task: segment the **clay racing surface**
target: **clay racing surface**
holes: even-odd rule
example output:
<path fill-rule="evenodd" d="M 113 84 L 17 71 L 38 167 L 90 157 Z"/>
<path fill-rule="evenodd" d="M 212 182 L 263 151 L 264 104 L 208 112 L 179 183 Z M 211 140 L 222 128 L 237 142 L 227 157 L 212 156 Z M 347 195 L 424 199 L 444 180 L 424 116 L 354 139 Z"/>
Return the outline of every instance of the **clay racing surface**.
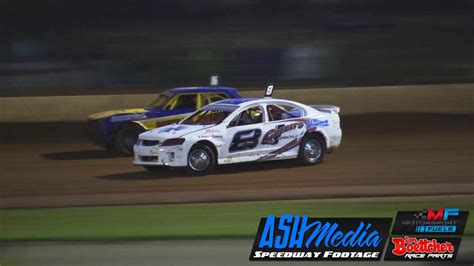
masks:
<path fill-rule="evenodd" d="M 316 198 L 362 197 L 381 196 L 474 194 L 473 115 L 403 114 L 371 114 L 371 115 L 342 116 L 343 140 L 341 148 L 327 156 L 322 164 L 309 167 L 301 166 L 291 161 L 280 161 L 249 164 L 240 164 L 218 168 L 214 174 L 201 177 L 190 177 L 178 170 L 169 170 L 153 175 L 138 167 L 132 166 L 131 157 L 121 157 L 90 144 L 85 134 L 84 125 L 79 123 L 45 124 L 0 124 L 1 149 L 0 208 L 101 205 L 151 203 L 202 202 Z"/>
<path fill-rule="evenodd" d="M 95 242 L 66 242 L 22 243 L 0 244 L 0 257 L 17 265 L 46 265 L 50 266 L 57 265 L 118 265 L 136 265 L 138 260 L 141 265 L 232 265 L 255 265 L 255 263 L 248 260 L 249 251 L 254 239 L 210 239 L 206 240 L 173 240 L 139 241 Z M 474 238 L 464 237 L 457 256 L 457 262 L 466 265 L 474 260 Z M 426 266 L 434 264 L 429 262 L 399 262 L 382 261 L 373 262 L 367 265 L 382 265 L 386 266 L 407 265 Z M 342 266 L 354 265 L 354 261 L 317 261 L 317 265 Z M 311 263 L 303 263 L 299 261 L 266 262 L 260 261 L 257 265 L 306 265 Z"/>

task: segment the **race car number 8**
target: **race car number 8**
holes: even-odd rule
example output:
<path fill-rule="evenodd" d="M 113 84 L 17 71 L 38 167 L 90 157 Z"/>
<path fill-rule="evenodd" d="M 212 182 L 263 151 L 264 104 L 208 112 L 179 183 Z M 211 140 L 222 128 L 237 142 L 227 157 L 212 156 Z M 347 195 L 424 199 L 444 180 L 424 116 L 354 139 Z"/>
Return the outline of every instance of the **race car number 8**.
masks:
<path fill-rule="evenodd" d="M 272 95 L 274 86 L 273 85 L 269 85 L 266 90 L 265 95 L 265 97 L 271 97 Z"/>
<path fill-rule="evenodd" d="M 258 145 L 260 136 L 261 136 L 262 132 L 260 129 L 251 129 L 253 130 L 248 130 L 237 132 L 234 136 L 229 148 L 229 152 L 235 152 L 245 150 L 253 149 Z"/>

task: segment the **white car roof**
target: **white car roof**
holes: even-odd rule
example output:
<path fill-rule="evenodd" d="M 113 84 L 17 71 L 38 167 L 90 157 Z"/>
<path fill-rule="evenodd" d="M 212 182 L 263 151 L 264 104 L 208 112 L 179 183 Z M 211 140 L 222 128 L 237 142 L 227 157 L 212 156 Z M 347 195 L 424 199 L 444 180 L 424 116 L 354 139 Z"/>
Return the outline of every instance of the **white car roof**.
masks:
<path fill-rule="evenodd" d="M 232 105 L 236 107 L 242 107 L 255 104 L 264 103 L 278 103 L 282 104 L 286 103 L 290 104 L 303 105 L 303 104 L 296 102 L 288 100 L 281 99 L 267 98 L 239 98 L 235 99 L 228 99 L 215 102 L 210 105 Z"/>

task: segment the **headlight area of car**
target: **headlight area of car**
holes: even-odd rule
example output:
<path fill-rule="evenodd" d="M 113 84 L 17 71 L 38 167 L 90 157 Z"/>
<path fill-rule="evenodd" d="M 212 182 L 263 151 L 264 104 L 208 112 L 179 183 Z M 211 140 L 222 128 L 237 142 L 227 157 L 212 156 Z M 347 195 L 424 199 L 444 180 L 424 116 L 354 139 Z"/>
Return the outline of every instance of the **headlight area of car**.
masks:
<path fill-rule="evenodd" d="M 171 146 L 182 145 L 185 141 L 185 139 L 183 138 L 171 138 L 173 139 L 168 139 L 163 142 L 162 146 Z"/>

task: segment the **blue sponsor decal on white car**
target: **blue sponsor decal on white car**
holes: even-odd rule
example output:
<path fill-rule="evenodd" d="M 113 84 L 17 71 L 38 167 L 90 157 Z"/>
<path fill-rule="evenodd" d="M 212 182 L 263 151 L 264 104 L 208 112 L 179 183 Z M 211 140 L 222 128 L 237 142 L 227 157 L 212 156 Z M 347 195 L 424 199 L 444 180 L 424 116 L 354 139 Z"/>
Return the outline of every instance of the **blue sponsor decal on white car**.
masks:
<path fill-rule="evenodd" d="M 311 119 L 310 118 L 307 122 L 307 128 L 320 127 L 325 127 L 329 126 L 329 121 L 327 120 Z"/>

